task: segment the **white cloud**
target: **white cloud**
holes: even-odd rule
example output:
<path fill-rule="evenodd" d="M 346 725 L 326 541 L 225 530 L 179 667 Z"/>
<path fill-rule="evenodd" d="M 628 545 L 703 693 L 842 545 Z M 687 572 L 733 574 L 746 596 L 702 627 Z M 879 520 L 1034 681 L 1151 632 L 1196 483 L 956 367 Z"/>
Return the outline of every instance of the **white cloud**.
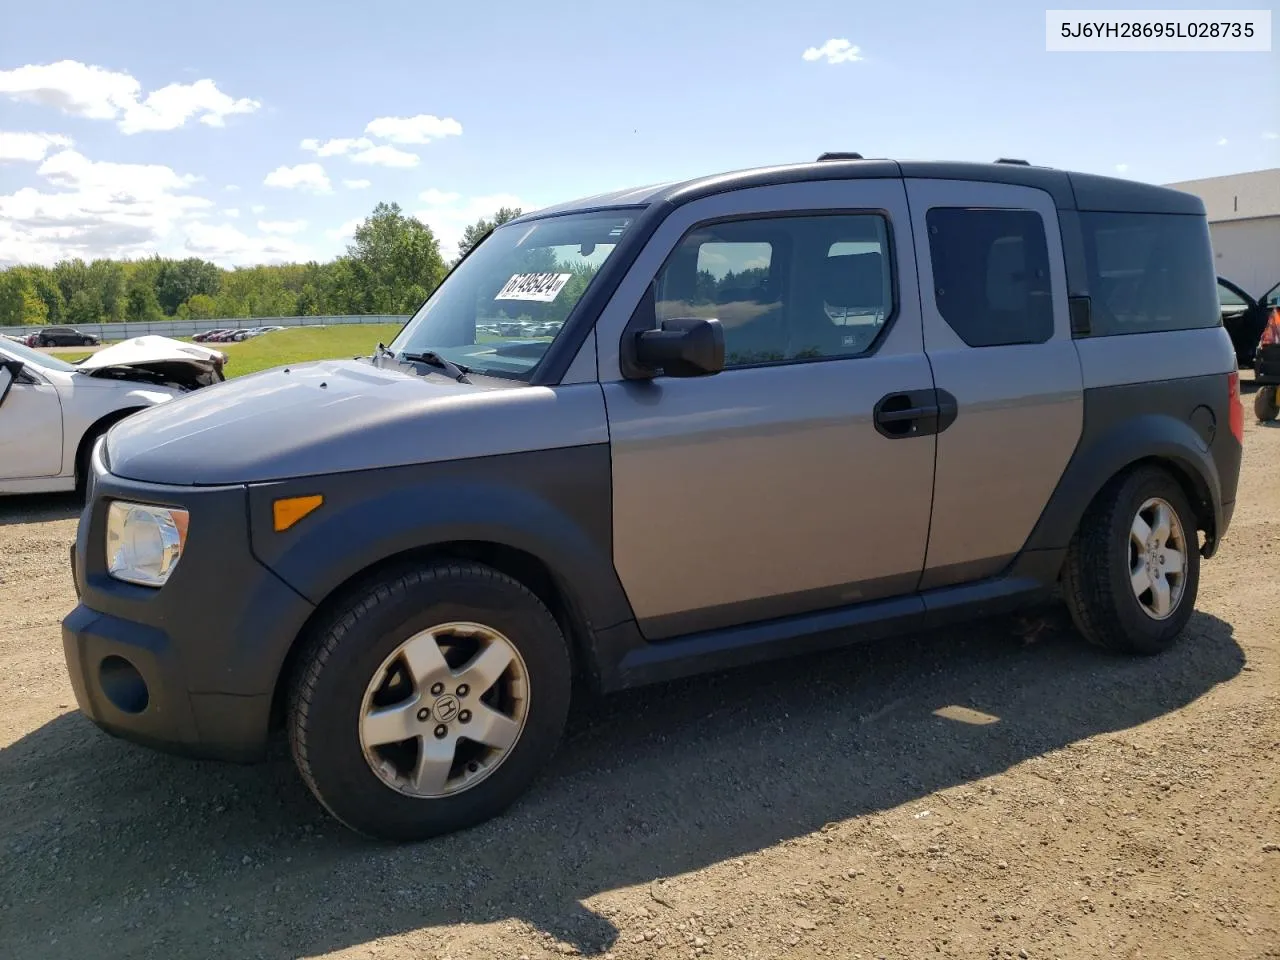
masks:
<path fill-rule="evenodd" d="M 317 163 L 305 163 L 294 166 L 280 166 L 268 174 L 263 181 L 265 185 L 287 189 L 300 189 L 320 193 L 329 193 L 332 189 L 331 183 L 322 166 Z"/>
<path fill-rule="evenodd" d="M 1273 140 L 1280 139 L 1280 133 L 1272 131 L 1267 131 L 1262 134 L 1263 139 L 1269 140 Z"/>
<path fill-rule="evenodd" d="M 139 199 L 186 188 L 201 179 L 193 175 L 180 175 L 167 166 L 148 164 L 127 164 L 108 162 L 94 162 L 74 150 L 68 149 L 54 154 L 41 164 L 36 172 L 55 185 L 75 189 L 97 189 L 124 199 Z M 203 205 L 211 205 L 211 201 L 203 200 Z"/>
<path fill-rule="evenodd" d="M 370 180 L 366 179 L 343 179 L 343 185 L 348 189 L 356 190 L 367 189 L 372 185 Z"/>
<path fill-rule="evenodd" d="M 259 204 L 255 204 L 250 207 L 251 212 L 255 215 L 261 214 L 263 212 L 267 209 L 265 205 Z"/>
<path fill-rule="evenodd" d="M 355 230 L 365 221 L 361 216 L 347 221 L 336 228 L 324 231 L 329 238 L 336 240 L 353 237 Z"/>
<path fill-rule="evenodd" d="M 411 144 L 423 144 L 449 136 L 461 135 L 462 128 L 459 122 L 451 118 L 442 118 L 426 114 L 410 117 L 381 117 L 370 121 L 364 130 L 368 134 L 394 143 Z"/>
<path fill-rule="evenodd" d="M 1126 173 L 1130 166 L 1126 163 L 1117 163 L 1114 168 L 1117 172 L 1122 173 Z"/>
<path fill-rule="evenodd" d="M 187 225 L 184 249 L 189 254 L 212 260 L 225 266 L 244 264 L 295 262 L 311 259 L 312 253 L 307 247 L 291 239 L 277 236 L 249 236 L 232 225 L 212 225 L 195 222 Z"/>
<path fill-rule="evenodd" d="M 52 262 L 65 257 L 132 257 L 154 252 L 173 238 L 180 223 L 198 221 L 213 205 L 212 201 L 186 192 L 200 178 L 182 174 L 162 165 L 95 162 L 68 148 L 48 157 L 35 171 L 52 189 L 26 187 L 0 198 L 0 262 Z"/>
<path fill-rule="evenodd" d="M 420 161 L 419 155 L 387 145 L 379 145 L 351 154 L 351 158 L 353 162 L 362 164 L 404 168 L 416 166 Z"/>
<path fill-rule="evenodd" d="M 225 217 L 234 218 L 239 218 L 241 211 L 237 208 L 228 208 L 223 211 Z"/>
<path fill-rule="evenodd" d="M 428 207 L 413 214 L 429 226 L 437 238 L 443 255 L 450 257 L 456 253 L 457 245 L 465 228 L 480 219 L 491 217 L 500 207 L 521 208 L 528 209 L 527 205 L 517 196 L 510 194 L 492 194 L 463 199 L 460 194 L 430 189 L 419 195 Z"/>
<path fill-rule="evenodd" d="M 49 151 L 57 147 L 69 147 L 73 144 L 70 138 L 57 134 L 25 132 L 8 132 L 0 131 L 0 162 L 11 161 L 40 162 Z"/>
<path fill-rule="evenodd" d="M 805 50 L 802 56 L 805 61 L 813 62 L 825 59 L 828 64 L 835 64 L 850 62 L 854 62 L 864 59 L 860 54 L 860 48 L 852 45 L 849 40 L 841 38 L 828 39 L 821 47 L 811 47 Z"/>
<path fill-rule="evenodd" d="M 247 98 L 233 98 L 221 91 L 211 79 L 202 79 L 190 84 L 171 83 L 142 97 L 141 83 L 129 74 L 70 60 L 63 60 L 49 64 L 24 66 L 0 72 L 0 94 L 12 99 L 57 109 L 64 113 L 89 119 L 114 120 L 123 133 L 177 129 L 194 117 L 206 125 L 221 127 L 228 115 L 253 112 L 261 107 L 260 102 Z"/>
<path fill-rule="evenodd" d="M 229 184 L 224 187 L 224 190 L 228 192 L 238 192 L 241 188 L 237 185 L 233 184 Z"/>
<path fill-rule="evenodd" d="M 1228 145 L 1229 141 L 1227 138 L 1223 137 L 1217 141 L 1217 146 L 1224 146 Z"/>
<path fill-rule="evenodd" d="M 306 228 L 307 220 L 295 220 L 293 221 L 257 221 L 257 227 L 261 232 L 272 234 L 291 234 L 300 232 Z"/>
<path fill-rule="evenodd" d="M 127 134 L 141 131 L 174 129 L 183 126 L 189 118 L 198 115 L 199 122 L 212 127 L 223 127 L 227 115 L 253 112 L 261 106 L 260 102 L 246 98 L 234 99 L 218 89 L 211 79 L 201 79 L 192 84 L 170 84 L 150 94 L 139 104 L 128 109 L 119 123 L 121 131 Z"/>
<path fill-rule="evenodd" d="M 374 146 L 373 142 L 365 138 L 339 138 L 322 141 L 312 138 L 304 139 L 300 145 L 303 150 L 315 153 L 321 157 L 347 154 L 354 150 L 361 150 L 370 148 Z"/>

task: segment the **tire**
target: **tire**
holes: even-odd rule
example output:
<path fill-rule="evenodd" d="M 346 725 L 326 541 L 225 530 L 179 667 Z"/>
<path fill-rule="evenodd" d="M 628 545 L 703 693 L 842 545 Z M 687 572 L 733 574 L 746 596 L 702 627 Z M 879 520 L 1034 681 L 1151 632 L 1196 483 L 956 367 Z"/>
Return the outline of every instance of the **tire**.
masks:
<path fill-rule="evenodd" d="M 1182 488 L 1166 471 L 1155 467 L 1142 467 L 1115 477 L 1091 503 L 1069 547 L 1063 573 L 1063 591 L 1074 625 L 1088 642 L 1114 652 L 1141 655 L 1155 655 L 1170 649 L 1194 612 L 1199 576 L 1199 541 L 1194 513 Z M 1146 592 L 1142 601 L 1130 579 L 1135 562 L 1144 561 L 1139 577 L 1146 568 L 1144 553 L 1153 559 L 1153 569 L 1171 570 L 1174 564 L 1166 549 L 1172 541 L 1172 534 L 1156 551 L 1137 550 L 1130 534 L 1141 508 L 1153 501 L 1162 501 L 1170 510 L 1182 535 L 1183 570 L 1180 589 L 1170 574 L 1159 577 L 1168 585 L 1170 600 L 1166 614 L 1161 618 L 1151 609 L 1159 604 L 1154 592 Z"/>
<path fill-rule="evenodd" d="M 360 589 L 314 632 L 299 659 L 289 692 L 287 727 L 293 757 L 304 782 L 329 813 L 353 831 L 378 839 L 411 842 L 466 828 L 495 817 L 521 796 L 546 766 L 560 742 L 569 708 L 572 676 L 568 645 L 554 617 L 534 594 L 512 578 L 480 564 L 459 562 L 400 569 Z M 389 658 L 407 671 L 411 664 L 395 655 L 412 637 L 417 644 L 428 629 L 459 623 L 478 625 L 503 639 L 516 655 L 498 682 L 476 693 L 459 684 L 467 673 L 456 656 L 475 663 L 466 634 L 448 655 L 447 671 L 419 684 L 407 672 L 385 671 Z M 482 698 L 500 694 L 505 682 L 524 674 L 522 727 L 499 758 L 468 762 L 486 748 L 461 738 L 481 725 Z M 403 714 L 416 738 L 378 747 L 365 746 L 365 715 L 390 701 L 397 712 L 404 704 L 412 708 Z M 432 795 L 415 795 L 411 778 L 417 760 L 429 749 L 444 750 L 453 765 L 443 786 Z M 371 691 L 381 676 L 393 677 L 396 682 L 379 688 L 370 704 Z M 476 710 L 476 728 L 465 724 L 468 703 Z M 456 712 L 447 717 L 441 704 L 450 699 Z M 441 719 L 450 722 L 446 741 L 433 736 L 446 728 Z M 437 654 L 453 640 L 430 646 Z M 448 690 L 433 680 L 445 676 Z M 375 757 L 383 772 L 374 772 Z"/>
<path fill-rule="evenodd" d="M 1274 422 L 1280 414 L 1280 402 L 1277 395 L 1280 387 L 1274 386 L 1262 386 L 1255 391 L 1254 407 L 1255 417 L 1261 422 Z"/>
<path fill-rule="evenodd" d="M 107 431 L 114 421 L 110 423 L 94 425 L 82 438 L 80 446 L 77 452 L 75 467 L 75 496 L 82 501 L 86 498 L 87 486 L 89 462 L 93 447 L 99 437 Z"/>

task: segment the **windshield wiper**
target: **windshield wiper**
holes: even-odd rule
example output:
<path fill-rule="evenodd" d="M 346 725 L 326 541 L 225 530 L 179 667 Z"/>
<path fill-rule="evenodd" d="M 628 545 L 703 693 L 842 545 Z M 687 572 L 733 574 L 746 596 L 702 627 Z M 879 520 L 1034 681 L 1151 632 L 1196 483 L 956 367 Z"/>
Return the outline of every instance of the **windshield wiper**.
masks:
<path fill-rule="evenodd" d="M 419 362 L 440 368 L 450 377 L 460 383 L 472 383 L 465 375 L 471 372 L 470 368 L 456 364 L 434 351 L 424 351 L 415 353 L 406 352 L 399 355 L 400 361 Z"/>

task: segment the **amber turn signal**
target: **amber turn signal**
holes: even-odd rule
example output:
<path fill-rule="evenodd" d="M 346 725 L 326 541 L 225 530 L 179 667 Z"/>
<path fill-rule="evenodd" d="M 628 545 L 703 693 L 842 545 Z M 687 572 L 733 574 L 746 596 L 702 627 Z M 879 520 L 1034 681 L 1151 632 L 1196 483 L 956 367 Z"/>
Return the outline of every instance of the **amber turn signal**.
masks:
<path fill-rule="evenodd" d="M 320 507 L 324 501 L 323 496 L 317 494 L 279 499 L 273 502 L 273 524 L 275 532 L 283 532 Z"/>

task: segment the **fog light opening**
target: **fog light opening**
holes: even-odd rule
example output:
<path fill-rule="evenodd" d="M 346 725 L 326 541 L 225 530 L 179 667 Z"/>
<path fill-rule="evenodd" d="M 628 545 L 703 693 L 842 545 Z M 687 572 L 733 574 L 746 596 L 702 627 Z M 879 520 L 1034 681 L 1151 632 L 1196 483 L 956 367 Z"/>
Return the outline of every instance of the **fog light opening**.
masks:
<path fill-rule="evenodd" d="M 103 659 L 99 669 L 99 678 L 101 689 L 109 701 L 121 711 L 130 714 L 140 714 L 147 708 L 149 701 L 149 693 L 146 682 L 133 664 L 123 657 L 112 655 Z"/>

